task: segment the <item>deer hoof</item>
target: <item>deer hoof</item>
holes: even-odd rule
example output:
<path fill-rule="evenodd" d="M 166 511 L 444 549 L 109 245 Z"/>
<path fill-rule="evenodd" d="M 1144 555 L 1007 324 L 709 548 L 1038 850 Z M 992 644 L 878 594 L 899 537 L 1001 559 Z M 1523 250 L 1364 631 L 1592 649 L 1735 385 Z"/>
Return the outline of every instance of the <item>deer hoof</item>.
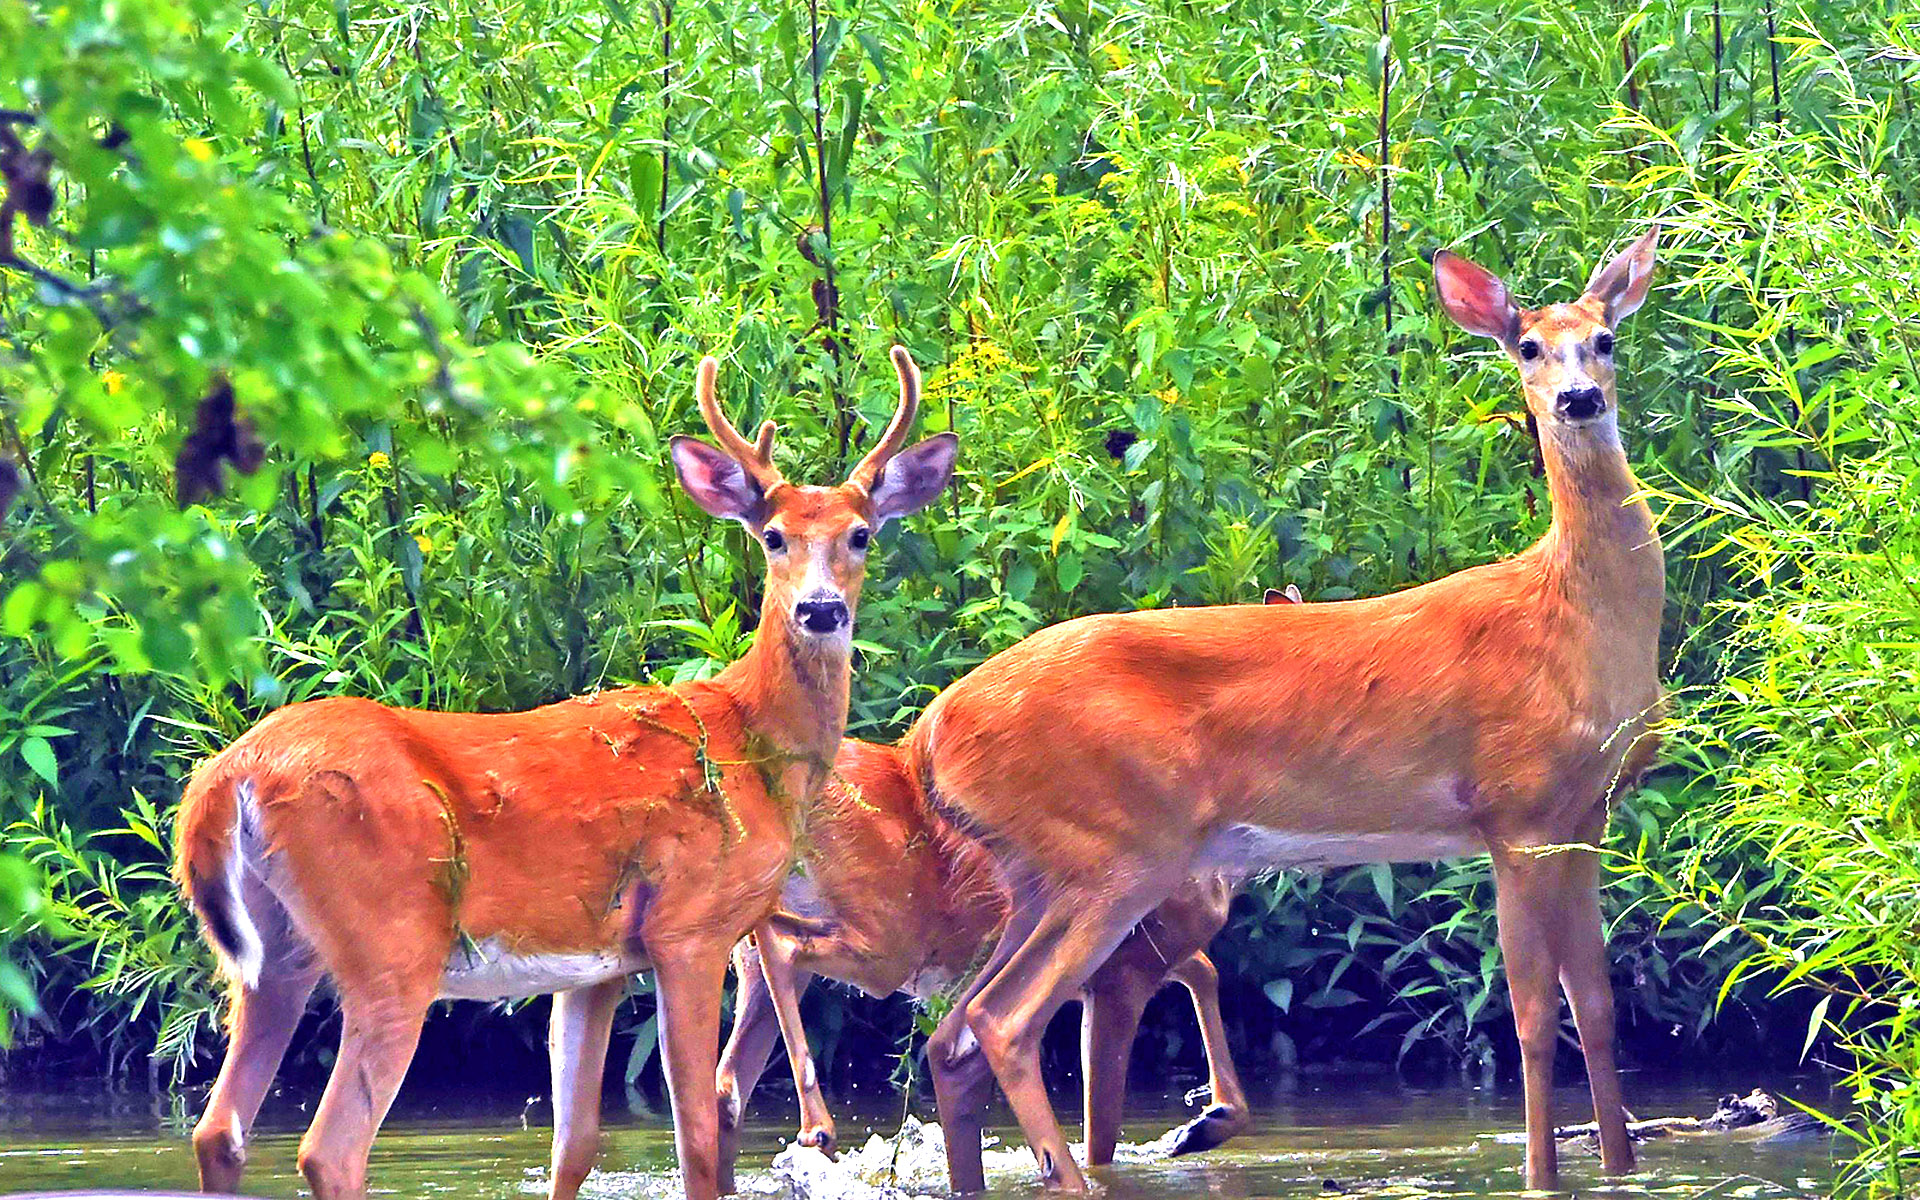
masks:
<path fill-rule="evenodd" d="M 1230 1139 L 1237 1131 L 1237 1123 L 1233 1110 L 1221 1105 L 1215 1105 L 1179 1129 L 1170 1154 L 1175 1157 L 1210 1150 Z"/>
<path fill-rule="evenodd" d="M 802 1131 L 797 1140 L 798 1145 L 814 1147 L 819 1150 L 831 1160 L 837 1160 L 837 1141 L 833 1131 L 825 1128 L 813 1128 Z"/>

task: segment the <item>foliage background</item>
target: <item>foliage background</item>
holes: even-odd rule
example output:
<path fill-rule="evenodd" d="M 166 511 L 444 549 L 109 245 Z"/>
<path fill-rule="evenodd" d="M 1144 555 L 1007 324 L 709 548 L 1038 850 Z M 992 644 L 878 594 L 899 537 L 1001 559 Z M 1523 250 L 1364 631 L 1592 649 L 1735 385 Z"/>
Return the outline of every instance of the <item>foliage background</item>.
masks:
<path fill-rule="evenodd" d="M 663 482 L 663 436 L 692 427 L 690 364 L 715 351 L 736 421 L 780 420 L 791 475 L 840 469 L 892 403 L 883 349 L 904 341 L 928 369 L 927 428 L 961 431 L 962 474 L 949 500 L 888 534 L 862 611 L 853 734 L 891 738 L 941 685 L 1043 624 L 1090 611 L 1245 600 L 1290 581 L 1316 600 L 1388 591 L 1522 548 L 1549 515 L 1506 365 L 1436 313 L 1423 258 L 1447 244 L 1506 274 L 1527 300 L 1570 294 L 1608 247 L 1655 219 L 1666 229 L 1659 292 L 1623 336 L 1630 453 L 1665 514 L 1671 588 L 1664 662 L 1680 701 L 1673 762 L 1618 814 L 1609 901 L 1624 1037 L 1641 1061 L 1732 1046 L 1790 1061 L 1808 1050 L 1851 1068 L 1874 1121 L 1863 1171 L 1895 1171 L 1920 1138 L 1914 1036 L 1916 580 L 1915 356 L 1920 306 L 1915 16 L 1896 3 L 1354 3 L 850 0 L 800 6 L 659 0 L 77 2 L 0 8 L 8 236 L 0 263 L 0 431 L 19 489 L 0 547 L 0 801 L 10 854 L 44 874 L 49 904 L 0 910 L 42 1011 L 22 1024 L 7 1070 L 85 1066 L 204 1079 L 217 1043 L 207 960 L 165 878 L 170 812 L 186 769 L 274 705 L 326 693 L 476 710 L 524 707 L 609 684 L 707 673 L 742 649 L 758 583 L 739 532 L 707 522 Z M 1257 1067 L 1350 1055 L 1494 1068 L 1513 1061 L 1485 867 L 1474 862 L 1257 882 L 1218 947 L 1239 1052 Z M 207 503 L 176 507 L 176 454 L 224 379 L 265 447 L 262 466 Z M 914 1028 L 904 1005 L 818 990 L 807 1005 L 830 1078 L 875 1078 Z M 533 1075 L 543 1006 L 442 1013 L 424 1054 L 481 1039 Z M 1198 1043 L 1174 1009 L 1154 1009 L 1139 1056 L 1159 1069 L 1191 1070 Z M 646 1088 L 650 1005 L 642 984 L 622 1028 L 628 1083 Z M 326 1064 L 326 1017 L 295 1048 L 296 1071 Z"/>

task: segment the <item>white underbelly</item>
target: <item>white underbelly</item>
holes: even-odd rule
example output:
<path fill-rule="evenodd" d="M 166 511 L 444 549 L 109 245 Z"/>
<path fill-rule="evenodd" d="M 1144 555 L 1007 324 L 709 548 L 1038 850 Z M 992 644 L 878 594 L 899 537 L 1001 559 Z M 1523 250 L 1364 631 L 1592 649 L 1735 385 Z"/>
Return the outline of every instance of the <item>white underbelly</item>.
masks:
<path fill-rule="evenodd" d="M 1196 872 L 1207 870 L 1248 875 L 1283 869 L 1322 869 L 1374 862 L 1416 862 L 1468 856 L 1485 852 L 1487 847 L 1475 835 L 1427 831 L 1394 831 L 1374 833 L 1324 833 L 1241 824 L 1227 827 L 1202 846 L 1196 861 Z"/>
<path fill-rule="evenodd" d="M 492 1000 L 528 997 L 583 987 L 637 972 L 645 966 L 644 960 L 614 952 L 516 953 L 506 950 L 494 938 L 457 947 L 450 957 L 438 993 L 442 999 Z"/>

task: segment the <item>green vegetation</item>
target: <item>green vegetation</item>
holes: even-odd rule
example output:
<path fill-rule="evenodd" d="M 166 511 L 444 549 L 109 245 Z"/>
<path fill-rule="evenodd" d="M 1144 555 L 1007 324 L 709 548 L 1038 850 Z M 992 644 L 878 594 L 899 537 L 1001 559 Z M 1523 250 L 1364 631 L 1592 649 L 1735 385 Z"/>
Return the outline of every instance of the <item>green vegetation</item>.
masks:
<path fill-rule="evenodd" d="M 1529 301 L 1570 293 L 1621 233 L 1657 219 L 1666 229 L 1660 290 L 1622 335 L 1630 451 L 1666 516 L 1674 757 L 1615 821 L 1614 949 L 1628 1051 L 1741 1041 L 1791 1061 L 1806 1048 L 1857 1071 L 1861 1184 L 1910 1187 L 1920 1143 L 1916 649 L 1920 647 L 1920 429 L 1908 400 L 1920 387 L 1920 26 L 1895 3 L 1416 4 L 849 2 L 818 6 L 563 0 L 77 2 L 0 7 L 0 230 L 0 495 L 13 498 L 0 548 L 0 820 L 50 893 L 25 969 L 45 1012 L 17 1029 L 20 1056 L 82 1053 L 117 1071 L 152 1056 L 200 1072 L 216 1012 L 206 958 L 167 882 L 168 810 L 190 765 L 276 704 L 327 693 L 471 710 L 522 707 L 615 682 L 697 676 L 740 652 L 757 579 L 740 536 L 695 519 L 662 477 L 664 436 L 692 428 L 691 364 L 720 352 L 724 397 L 742 425 L 773 416 L 807 475 L 841 464 L 890 408 L 884 347 L 902 340 L 928 368 L 928 428 L 962 432 L 961 482 L 939 511 L 891 533 L 863 609 L 853 734 L 890 737 L 948 680 L 1045 623 L 1089 611 L 1238 600 L 1291 581 L 1313 600 L 1383 592 L 1520 549 L 1547 519 L 1508 365 L 1447 326 L 1431 301 L 1422 254 L 1455 245 L 1506 275 Z M 1492 1063 L 1510 1047 L 1485 869 L 1471 863 L 1258 883 L 1220 948 L 1242 1034 L 1257 1045 Z M 871 1029 L 904 1036 L 909 1014 L 830 993 L 810 999 L 827 1062 L 877 1059 Z M 0 960 L 0 1005 L 27 998 Z"/>

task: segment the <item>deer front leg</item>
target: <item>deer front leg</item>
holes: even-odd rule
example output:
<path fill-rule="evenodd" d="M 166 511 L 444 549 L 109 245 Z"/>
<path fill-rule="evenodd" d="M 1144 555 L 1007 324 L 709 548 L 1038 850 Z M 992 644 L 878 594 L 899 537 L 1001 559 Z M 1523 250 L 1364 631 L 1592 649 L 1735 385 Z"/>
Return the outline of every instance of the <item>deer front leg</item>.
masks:
<path fill-rule="evenodd" d="M 815 1146 L 832 1158 L 836 1149 L 835 1126 L 825 1104 L 799 1010 L 799 998 L 813 977 L 795 966 L 798 948 L 794 939 L 769 921 L 755 928 L 754 939 L 760 955 L 762 973 L 775 1010 L 802 1112 L 798 1144 Z"/>
<path fill-rule="evenodd" d="M 1558 1183 L 1557 1151 L 1554 1139 L 1551 1108 L 1551 1086 L 1559 1023 L 1560 998 L 1558 994 L 1560 905 L 1566 900 L 1557 882 L 1559 855 L 1539 855 L 1524 849 L 1494 850 L 1498 931 L 1521 1054 L 1525 1115 L 1525 1186 L 1530 1190 L 1554 1190 Z"/>
<path fill-rule="evenodd" d="M 573 1200 L 598 1156 L 603 1074 L 613 1021 L 626 989 L 626 979 L 616 978 L 590 986 L 558 993 L 553 998 L 548 1041 L 554 1113 L 554 1127 L 549 1200 Z"/>
<path fill-rule="evenodd" d="M 1211 1104 L 1202 1114 L 1182 1127 L 1171 1152 L 1176 1156 L 1212 1149 L 1246 1130 L 1250 1123 L 1249 1107 L 1232 1060 L 1219 1003 L 1217 970 L 1206 954 L 1197 951 L 1172 969 L 1170 977 L 1180 982 L 1189 993 L 1200 1029 L 1208 1067 Z"/>
<path fill-rule="evenodd" d="M 676 1148 L 686 1200 L 715 1200 L 719 1194 L 719 1144 L 716 1075 L 722 998 L 730 944 L 699 938 L 656 945 L 651 939 L 647 947 L 655 968 L 658 1026 L 674 1123 Z"/>
<path fill-rule="evenodd" d="M 1086 1162 L 1089 1167 L 1110 1165 L 1118 1141 L 1132 1045 L 1146 1005 L 1159 985 L 1160 979 L 1127 963 L 1111 962 L 1089 980 L 1083 996 L 1082 1048 Z"/>
<path fill-rule="evenodd" d="M 1599 902 L 1597 854 L 1585 851 L 1566 852 L 1567 898 L 1562 914 L 1560 978 L 1576 1022 L 1594 1107 L 1604 1173 L 1612 1175 L 1631 1173 L 1635 1166 L 1635 1153 L 1626 1128 L 1626 1113 L 1614 1052 L 1615 1026 L 1614 1003 Z"/>

